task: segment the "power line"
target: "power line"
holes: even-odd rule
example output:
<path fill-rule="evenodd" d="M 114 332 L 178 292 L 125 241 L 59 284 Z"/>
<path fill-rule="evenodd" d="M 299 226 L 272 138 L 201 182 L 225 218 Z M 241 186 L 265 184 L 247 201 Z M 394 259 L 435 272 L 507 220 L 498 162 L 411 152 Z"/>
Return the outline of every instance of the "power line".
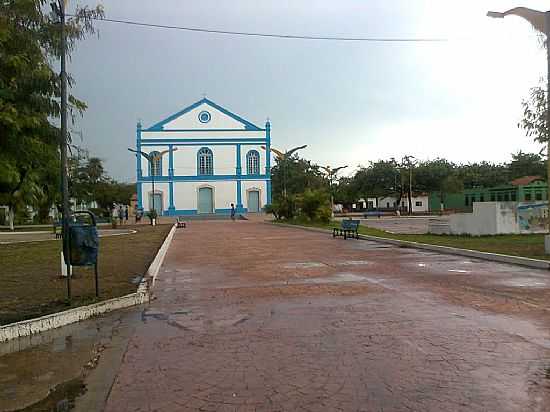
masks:
<path fill-rule="evenodd" d="M 270 33 L 248 32 L 230 31 L 222 30 L 208 29 L 193 27 L 177 26 L 139 22 L 135 21 L 92 17 L 92 19 L 105 22 L 152 28 L 170 29 L 213 34 L 271 38 L 302 40 L 340 41 L 351 42 L 391 42 L 396 43 L 400 42 L 404 43 L 423 42 L 448 42 L 447 38 L 395 38 L 373 37 L 350 37 L 318 36 L 296 35 Z"/>

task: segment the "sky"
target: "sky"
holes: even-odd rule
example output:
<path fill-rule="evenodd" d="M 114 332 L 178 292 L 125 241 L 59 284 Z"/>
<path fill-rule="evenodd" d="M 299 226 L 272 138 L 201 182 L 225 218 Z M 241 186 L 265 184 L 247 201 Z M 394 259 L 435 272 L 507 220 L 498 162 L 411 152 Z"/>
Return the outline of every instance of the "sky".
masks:
<path fill-rule="evenodd" d="M 186 0 L 102 0 L 106 17 L 159 24 L 237 31 L 323 36 L 445 38 L 445 42 L 409 43 L 336 42 L 243 37 L 138 27 L 106 22 L 97 22 L 98 33 L 79 43 L 67 67 L 77 83 L 71 92 L 88 104 L 87 112 L 71 128 L 82 137 L 75 137 L 75 142 L 103 160 L 109 174 L 120 181 L 135 182 L 135 159 L 126 149 L 135 146 L 136 123 L 139 119 L 147 127 L 201 99 L 204 95 L 220 105 L 260 126 L 269 118 L 272 124 L 272 146 L 283 150 L 307 143 L 300 155 L 322 165 L 349 165 L 347 173 L 372 161 L 408 155 L 424 160 L 442 157 L 461 163 L 480 161 L 506 162 L 517 151 L 540 151 L 540 146 L 532 142 L 517 126 L 522 114 L 521 100 L 528 96 L 530 88 L 539 85 L 546 71 L 546 55 L 536 34 L 529 24 L 520 18 L 491 19 L 485 16 L 488 10 L 501 11 L 520 5 L 542 10 L 550 8 L 550 1 L 466 0 L 331 0 Z M 96 5 L 99 1 L 87 0 L 70 4 Z"/>

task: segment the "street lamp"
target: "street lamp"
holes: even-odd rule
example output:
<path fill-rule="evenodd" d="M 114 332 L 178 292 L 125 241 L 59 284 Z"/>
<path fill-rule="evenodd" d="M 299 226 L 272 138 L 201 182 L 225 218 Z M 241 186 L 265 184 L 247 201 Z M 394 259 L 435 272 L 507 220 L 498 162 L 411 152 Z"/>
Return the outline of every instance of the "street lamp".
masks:
<path fill-rule="evenodd" d="M 166 154 L 170 152 L 170 150 L 165 150 L 161 152 L 153 152 L 149 154 L 142 151 L 138 151 L 134 149 L 128 148 L 128 151 L 135 153 L 136 155 L 140 155 L 144 157 L 148 161 L 149 165 L 150 174 L 152 185 L 152 209 L 150 204 L 148 209 L 156 210 L 155 205 L 155 178 L 154 163 L 162 158 Z M 172 151 L 176 151 L 178 149 L 173 147 Z"/>
<path fill-rule="evenodd" d="M 404 166 L 408 166 L 409 170 L 409 190 L 408 199 L 409 207 L 408 214 L 412 216 L 412 168 L 414 164 L 415 157 L 411 155 L 407 155 L 403 157 L 402 161 L 402 165 Z"/>
<path fill-rule="evenodd" d="M 337 173 L 341 170 L 348 167 L 347 165 L 335 168 L 331 168 L 330 166 L 322 167 L 321 167 L 327 174 L 329 178 L 330 191 L 331 199 L 331 218 L 334 218 L 334 199 L 333 180 Z"/>
<path fill-rule="evenodd" d="M 303 145 L 294 148 L 285 152 L 280 151 L 272 147 L 270 147 L 271 152 L 273 152 L 277 158 L 279 162 L 283 165 L 283 196 L 286 200 L 287 196 L 287 190 L 286 186 L 287 174 L 287 163 L 291 156 L 296 152 L 307 147 L 307 145 Z M 267 150 L 266 146 L 261 146 L 262 150 Z"/>
<path fill-rule="evenodd" d="M 487 14 L 488 17 L 497 18 L 503 18 L 509 15 L 515 15 L 521 17 L 526 20 L 532 25 L 534 29 L 546 36 L 547 62 L 547 84 L 546 107 L 546 127 L 547 149 L 547 197 L 549 204 L 548 223 L 548 227 L 550 231 L 550 100 L 550 47 L 549 43 L 550 37 L 550 11 L 544 12 L 523 7 L 517 7 L 502 13 L 490 11 Z M 545 250 L 547 254 L 550 253 L 550 243 L 548 248 L 545 244 Z"/>

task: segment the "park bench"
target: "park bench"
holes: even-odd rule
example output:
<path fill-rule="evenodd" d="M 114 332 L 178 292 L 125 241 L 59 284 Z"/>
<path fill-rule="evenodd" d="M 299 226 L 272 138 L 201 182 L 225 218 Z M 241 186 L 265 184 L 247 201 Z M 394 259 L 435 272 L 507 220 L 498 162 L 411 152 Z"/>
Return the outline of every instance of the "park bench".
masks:
<path fill-rule="evenodd" d="M 179 228 L 186 228 L 186 222 L 182 216 L 179 216 L 176 220 L 176 227 Z"/>
<path fill-rule="evenodd" d="M 360 222 L 359 220 L 342 220 L 339 228 L 333 228 L 333 237 L 342 236 L 346 239 L 350 237 L 358 239 L 359 238 L 358 229 Z"/>

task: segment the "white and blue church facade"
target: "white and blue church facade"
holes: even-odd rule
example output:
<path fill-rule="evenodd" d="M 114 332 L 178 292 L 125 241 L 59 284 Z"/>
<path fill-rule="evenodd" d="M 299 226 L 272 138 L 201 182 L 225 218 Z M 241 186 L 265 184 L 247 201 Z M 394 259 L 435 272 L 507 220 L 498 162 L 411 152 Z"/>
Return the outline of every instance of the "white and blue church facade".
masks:
<path fill-rule="evenodd" d="M 157 159 L 150 163 L 144 156 L 136 155 L 137 191 L 138 207 L 146 211 L 155 208 L 159 215 L 170 216 L 205 214 L 228 214 L 233 203 L 238 214 L 260 212 L 266 205 L 271 203 L 271 168 L 270 164 L 271 126 L 268 120 L 263 129 L 207 99 L 203 99 L 146 129 L 138 122 L 136 134 L 137 150 Z"/>

